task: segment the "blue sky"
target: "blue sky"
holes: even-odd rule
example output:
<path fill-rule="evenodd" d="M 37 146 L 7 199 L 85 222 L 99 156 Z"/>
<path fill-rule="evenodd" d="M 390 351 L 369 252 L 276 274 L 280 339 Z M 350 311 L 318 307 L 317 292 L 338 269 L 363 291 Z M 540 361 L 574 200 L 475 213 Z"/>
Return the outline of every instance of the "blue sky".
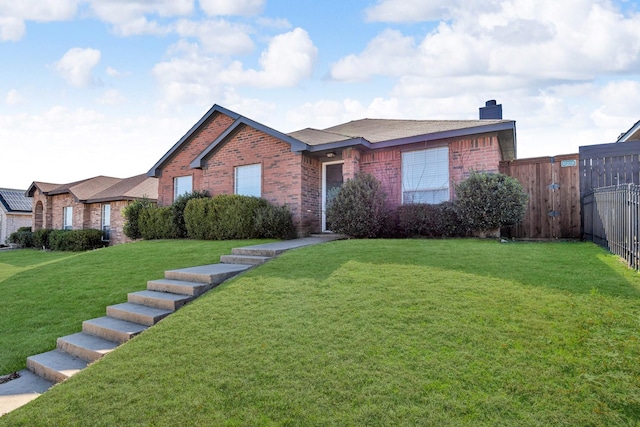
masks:
<path fill-rule="evenodd" d="M 360 118 L 450 119 L 475 119 L 485 100 L 495 99 L 503 105 L 504 118 L 517 121 L 519 158 L 575 153 L 579 146 L 611 142 L 640 119 L 640 5 L 637 1 L 577 0 L 566 1 L 548 0 L 341 0 L 20 0 L 0 0 L 0 187 L 26 189 L 32 181 L 64 183 L 99 175 L 126 177 L 145 172 L 215 103 L 284 132 L 310 127 L 322 128 Z"/>

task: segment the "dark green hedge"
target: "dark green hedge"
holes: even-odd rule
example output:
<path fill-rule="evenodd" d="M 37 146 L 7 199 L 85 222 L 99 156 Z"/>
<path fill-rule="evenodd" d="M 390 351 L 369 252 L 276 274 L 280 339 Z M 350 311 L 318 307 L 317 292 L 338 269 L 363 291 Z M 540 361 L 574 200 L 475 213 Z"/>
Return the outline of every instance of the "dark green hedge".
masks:
<path fill-rule="evenodd" d="M 159 207 L 151 206 L 140 210 L 138 220 L 138 225 L 141 237 L 147 240 L 160 239 L 169 239 L 176 238 L 176 232 L 173 220 L 173 211 L 171 206 L 167 207 Z"/>
<path fill-rule="evenodd" d="M 196 239 L 213 240 L 248 239 L 260 237 L 256 227 L 255 219 L 258 211 L 269 206 L 268 202 L 262 198 L 236 195 L 218 195 L 212 198 L 200 198 L 189 200 L 184 212 L 185 222 L 189 237 Z"/>
<path fill-rule="evenodd" d="M 104 247 L 105 243 L 102 239 L 103 233 L 101 230 L 93 229 L 86 229 L 82 230 L 52 230 L 49 234 L 49 241 L 50 249 L 56 251 L 85 251 L 94 249 Z"/>

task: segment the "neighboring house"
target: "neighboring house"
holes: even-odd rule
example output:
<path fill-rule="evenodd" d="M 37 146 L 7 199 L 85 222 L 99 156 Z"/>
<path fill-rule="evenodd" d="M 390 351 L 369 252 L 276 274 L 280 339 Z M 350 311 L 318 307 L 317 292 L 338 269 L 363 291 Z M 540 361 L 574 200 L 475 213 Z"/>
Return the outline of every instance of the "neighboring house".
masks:
<path fill-rule="evenodd" d="M 103 176 L 99 176 L 67 184 L 56 184 L 40 182 L 33 182 L 26 193 L 29 197 L 33 197 L 33 231 L 44 228 L 57 229 L 99 229 L 104 231 L 104 240 L 113 245 L 130 241 L 123 233 L 124 219 L 121 212 L 131 202 L 145 198 L 155 202 L 157 198 L 158 184 L 156 179 L 143 174 L 123 179 Z"/>
<path fill-rule="evenodd" d="M 32 227 L 32 215 L 31 215 L 33 199 L 25 196 L 25 191 L 21 190 L 0 188 L 0 245 L 8 243 L 8 239 L 10 235 L 21 227 Z"/>
<path fill-rule="evenodd" d="M 263 197 L 273 203 L 288 205 L 300 234 L 325 231 L 324 207 L 328 191 L 361 172 L 373 174 L 382 184 L 390 207 L 416 202 L 436 203 L 454 198 L 454 186 L 472 171 L 498 171 L 499 161 L 514 159 L 516 154 L 516 130 L 514 121 L 502 119 L 502 107 L 491 100 L 480 111 L 481 120 L 402 120 L 368 119 L 358 120 L 321 130 L 308 128 L 287 135 L 216 104 L 152 167 L 147 175 L 159 178 L 158 201 L 159 206 L 169 206 L 178 195 L 195 190 L 206 190 L 211 194 L 239 194 Z"/>
<path fill-rule="evenodd" d="M 640 140 L 640 121 L 638 121 L 627 131 L 626 132 L 621 134 L 617 140 L 616 142 L 621 142 L 636 141 Z"/>

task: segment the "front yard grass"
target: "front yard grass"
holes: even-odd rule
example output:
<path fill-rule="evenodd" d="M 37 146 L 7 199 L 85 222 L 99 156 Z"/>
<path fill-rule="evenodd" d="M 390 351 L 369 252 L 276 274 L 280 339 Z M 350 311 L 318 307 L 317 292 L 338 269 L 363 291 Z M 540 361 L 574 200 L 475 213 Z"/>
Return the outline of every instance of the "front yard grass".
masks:
<path fill-rule="evenodd" d="M 110 425 L 298 425 L 577 426 L 637 426 L 640 414 L 640 276 L 623 265 L 618 259 L 590 243 L 507 243 L 473 240 L 353 240 L 333 242 L 290 252 L 215 289 L 31 403 L 1 418 L 0 426 Z"/>
<path fill-rule="evenodd" d="M 47 252 L 30 249 L 0 252 L 0 292 L 2 296 L 0 304 L 0 376 L 26 367 L 26 357 L 53 349 L 59 337 L 80 331 L 84 320 L 104 316 L 107 305 L 126 302 L 128 292 L 146 289 L 147 280 L 163 278 L 164 270 L 214 263 L 218 263 L 220 255 L 229 254 L 233 247 L 268 241 L 264 240 L 251 242 L 241 241 L 214 242 L 179 240 L 145 241 L 80 253 L 58 252 Z"/>

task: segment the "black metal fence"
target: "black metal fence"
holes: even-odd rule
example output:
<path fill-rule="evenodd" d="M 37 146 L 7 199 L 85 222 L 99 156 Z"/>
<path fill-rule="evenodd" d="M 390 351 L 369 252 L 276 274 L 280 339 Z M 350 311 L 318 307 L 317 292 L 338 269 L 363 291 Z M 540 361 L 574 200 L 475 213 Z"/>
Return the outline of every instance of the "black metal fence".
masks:
<path fill-rule="evenodd" d="M 629 184 L 597 188 L 582 197 L 583 231 L 584 238 L 609 249 L 613 253 L 625 259 L 630 267 L 640 271 L 640 185 Z"/>

